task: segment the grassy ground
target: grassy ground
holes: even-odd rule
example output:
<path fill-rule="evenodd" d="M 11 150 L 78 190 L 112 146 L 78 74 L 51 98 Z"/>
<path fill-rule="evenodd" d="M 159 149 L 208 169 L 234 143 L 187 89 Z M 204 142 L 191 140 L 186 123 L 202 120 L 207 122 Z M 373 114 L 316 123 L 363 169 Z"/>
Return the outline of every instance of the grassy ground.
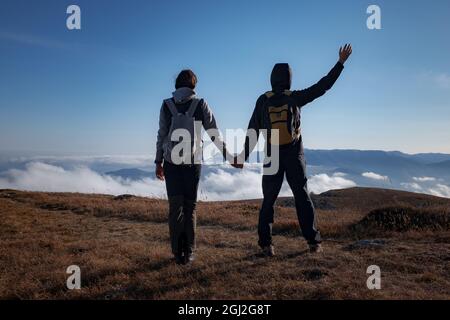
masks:
<path fill-rule="evenodd" d="M 258 253 L 256 230 L 259 201 L 200 203 L 198 210 L 197 260 L 192 266 L 178 266 L 172 261 L 169 246 L 166 201 L 134 197 L 116 198 L 112 196 L 56 193 L 34 193 L 0 189 L 0 298 L 43 299 L 334 299 L 450 299 L 450 233 L 449 222 L 450 200 L 417 194 L 387 190 L 355 188 L 330 192 L 314 197 L 319 216 L 319 225 L 324 239 L 324 253 L 311 255 L 299 233 L 292 199 L 287 198 L 278 200 L 274 227 L 277 256 L 271 259 L 261 257 Z M 70 265 L 77 265 L 81 268 L 82 290 L 68 290 L 66 286 L 66 268 Z M 372 264 L 381 267 L 382 290 L 368 290 L 366 268 Z M 381 244 L 370 246 L 357 246 L 360 239 L 379 239 Z"/>

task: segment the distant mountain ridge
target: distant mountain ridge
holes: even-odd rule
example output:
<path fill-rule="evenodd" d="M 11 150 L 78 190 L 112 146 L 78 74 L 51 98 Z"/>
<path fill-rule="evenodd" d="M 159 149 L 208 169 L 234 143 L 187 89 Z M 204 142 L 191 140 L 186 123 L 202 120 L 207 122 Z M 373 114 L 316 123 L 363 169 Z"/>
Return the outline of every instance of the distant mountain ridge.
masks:
<path fill-rule="evenodd" d="M 115 171 L 111 171 L 104 173 L 107 175 L 118 177 L 131 179 L 136 180 L 152 177 L 152 172 L 136 168 L 132 168 L 128 169 L 120 169 Z"/>
<path fill-rule="evenodd" d="M 323 169 L 327 172 L 337 171 L 350 174 L 360 174 L 364 172 L 375 172 L 379 174 L 397 177 L 403 179 L 414 176 L 438 174 L 450 177 L 450 154 L 433 153 L 408 154 L 397 151 L 357 150 L 343 150 L 339 149 L 333 150 L 323 150 L 305 149 L 305 154 L 307 165 L 311 167 L 319 167 Z M 137 179 L 151 176 L 154 168 L 119 168 L 121 169 L 104 172 L 108 175 L 117 176 L 126 178 Z M 250 162 L 263 161 L 264 155 L 260 152 L 259 158 L 255 151 L 250 158 Z M 217 159 L 218 163 L 222 159 Z"/>
<path fill-rule="evenodd" d="M 323 150 L 305 149 L 307 169 L 307 173 L 310 178 L 309 188 L 312 192 L 319 193 L 325 190 L 355 186 L 385 188 L 426 193 L 450 198 L 450 154 L 434 153 L 407 154 L 399 151 L 363 150 Z M 102 176 L 117 178 L 130 181 L 117 181 L 121 184 L 145 179 L 147 183 L 151 183 L 151 179 L 155 179 L 154 173 L 155 167 L 152 157 L 108 156 L 76 157 L 36 157 L 0 158 L 0 179 L 4 186 L 10 186 L 25 185 L 25 190 L 29 183 L 28 176 L 36 179 L 50 172 L 59 182 L 57 175 L 62 175 L 61 179 L 66 180 L 68 185 L 73 187 L 71 179 L 63 176 L 69 176 L 74 172 L 81 175 L 80 168 L 87 168 Z M 227 164 L 223 164 L 221 157 L 206 160 L 202 169 L 202 181 L 207 182 L 202 184 L 210 192 L 217 188 L 223 190 L 217 186 L 219 179 L 224 179 L 231 185 L 241 180 L 253 185 L 260 184 L 259 177 L 261 165 L 264 159 L 264 154 L 254 152 L 251 156 L 244 175 L 239 175 L 239 171 Z M 44 186 L 49 183 L 44 181 L 40 184 Z"/>
<path fill-rule="evenodd" d="M 363 150 L 322 150 L 304 149 L 309 176 L 325 174 L 331 177 L 338 175 L 363 187 L 379 187 L 434 194 L 450 197 L 450 159 L 450 154 L 433 153 L 408 154 L 397 151 Z M 106 172 L 106 174 L 127 179 L 141 179 L 153 176 L 154 167 L 149 170 L 137 168 L 132 168 Z M 206 176 L 211 173 L 217 174 L 219 169 L 232 174 L 239 172 L 229 166 L 218 166 L 217 163 L 222 163 L 220 158 L 215 162 L 205 163 L 202 170 L 202 175 Z M 256 162 L 263 163 L 264 154 L 253 152 L 250 158 L 250 162 Z M 443 190 L 436 194 L 436 186 Z"/>
<path fill-rule="evenodd" d="M 392 177 L 395 179 L 403 180 L 416 175 L 424 174 L 428 175 L 433 173 L 428 166 L 416 158 L 399 152 L 371 151 L 349 150 L 305 150 L 306 163 L 310 166 L 318 166 L 327 168 L 329 172 L 338 171 L 349 174 L 359 175 L 365 172 L 374 172 L 378 174 Z"/>

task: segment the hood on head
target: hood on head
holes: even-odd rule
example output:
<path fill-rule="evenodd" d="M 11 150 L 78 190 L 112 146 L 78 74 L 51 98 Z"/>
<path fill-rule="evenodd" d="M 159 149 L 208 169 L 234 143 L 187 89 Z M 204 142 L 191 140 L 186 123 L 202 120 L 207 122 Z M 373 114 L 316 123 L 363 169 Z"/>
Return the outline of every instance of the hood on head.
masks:
<path fill-rule="evenodd" d="M 183 87 L 178 89 L 172 93 L 174 99 L 176 104 L 184 103 L 189 101 L 193 98 L 194 98 L 196 94 L 194 90 L 190 88 L 186 87 Z"/>
<path fill-rule="evenodd" d="M 272 90 L 275 91 L 279 91 L 290 90 L 291 87 L 292 73 L 291 69 L 288 63 L 279 63 L 274 65 L 274 67 L 271 74 L 271 80 Z"/>

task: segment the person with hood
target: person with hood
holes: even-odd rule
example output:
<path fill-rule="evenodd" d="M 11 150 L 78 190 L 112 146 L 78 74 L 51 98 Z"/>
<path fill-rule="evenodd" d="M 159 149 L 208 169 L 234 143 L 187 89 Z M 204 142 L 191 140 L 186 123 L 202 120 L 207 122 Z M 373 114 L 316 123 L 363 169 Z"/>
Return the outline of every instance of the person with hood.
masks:
<path fill-rule="evenodd" d="M 215 118 L 205 99 L 198 98 L 194 90 L 198 79 L 192 70 L 182 70 L 175 80 L 175 90 L 171 99 L 165 99 L 160 110 L 159 129 L 157 137 L 155 162 L 157 178 L 166 182 L 169 206 L 169 230 L 172 250 L 177 264 L 187 264 L 194 260 L 196 221 L 196 211 L 197 194 L 201 171 L 201 148 L 187 152 L 183 150 L 179 153 L 175 145 L 180 145 L 179 135 L 182 129 L 190 134 L 189 138 L 193 147 L 201 145 L 201 125 L 205 128 L 213 141 L 226 158 L 227 153 L 224 142 L 219 135 Z M 189 142 L 187 150 L 192 146 Z M 186 157 L 183 157 L 183 152 L 186 152 Z"/>
<path fill-rule="evenodd" d="M 267 130 L 266 145 L 266 157 L 275 146 L 278 151 L 278 167 L 275 174 L 264 174 L 262 184 L 264 200 L 260 209 L 258 227 L 259 245 L 262 249 L 264 255 L 271 256 L 275 255 L 272 240 L 272 225 L 274 221 L 274 204 L 280 191 L 285 175 L 295 198 L 295 206 L 302 234 L 308 243 L 311 252 L 322 252 L 320 233 L 316 227 L 315 210 L 307 188 L 306 168 L 300 124 L 300 109 L 322 95 L 333 86 L 343 70 L 345 62 L 352 53 L 352 48 L 349 43 L 339 49 L 339 60 L 327 75 L 314 85 L 303 90 L 290 91 L 291 87 L 292 72 L 290 66 L 286 63 L 279 63 L 274 66 L 271 76 L 272 91 L 267 92 L 259 97 L 248 126 L 248 131 L 252 130 L 256 131 L 256 139 L 248 139 L 251 135 L 247 134 L 244 150 L 245 162 L 257 143 L 257 139 L 261 130 Z M 272 130 L 276 130 L 277 134 L 271 140 Z M 271 164 L 264 164 L 265 168 Z"/>

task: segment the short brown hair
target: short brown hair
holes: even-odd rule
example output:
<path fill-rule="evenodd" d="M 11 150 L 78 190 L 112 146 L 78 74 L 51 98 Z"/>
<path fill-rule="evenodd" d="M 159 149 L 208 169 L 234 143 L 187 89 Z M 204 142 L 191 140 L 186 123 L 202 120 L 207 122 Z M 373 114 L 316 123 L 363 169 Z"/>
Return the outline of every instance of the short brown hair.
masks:
<path fill-rule="evenodd" d="M 176 79 L 175 84 L 175 89 L 178 89 L 183 87 L 187 87 L 193 89 L 195 89 L 197 82 L 197 77 L 192 70 L 188 69 L 185 69 L 180 72 Z"/>

